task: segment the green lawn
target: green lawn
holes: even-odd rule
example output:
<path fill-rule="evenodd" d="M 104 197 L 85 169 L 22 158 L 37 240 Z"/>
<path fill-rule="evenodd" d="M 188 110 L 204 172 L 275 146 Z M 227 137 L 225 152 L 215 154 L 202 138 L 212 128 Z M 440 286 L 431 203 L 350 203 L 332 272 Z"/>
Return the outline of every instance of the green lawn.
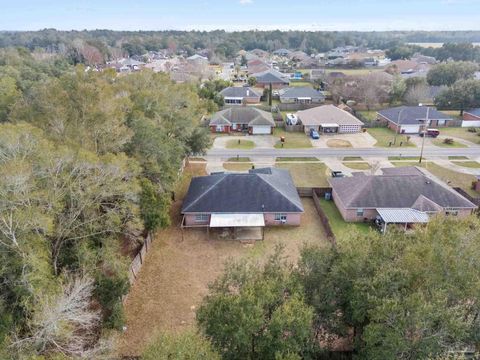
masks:
<path fill-rule="evenodd" d="M 301 132 L 287 132 L 283 129 L 279 128 L 275 128 L 273 134 L 278 140 L 277 141 L 274 147 L 277 148 L 308 148 L 312 147 L 311 143 L 308 137 L 305 133 Z M 280 141 L 281 136 L 285 136 L 285 142 L 283 143 L 283 147 Z"/>
<path fill-rule="evenodd" d="M 401 160 L 405 160 L 418 161 L 419 159 L 419 157 L 417 156 L 390 156 L 389 155 L 388 160 L 394 160 L 392 161 Z"/>
<path fill-rule="evenodd" d="M 366 75 L 372 72 L 376 72 L 383 71 L 383 69 L 379 68 L 371 69 L 373 68 L 369 68 L 349 69 L 333 68 L 331 69 L 327 69 L 326 72 L 327 74 L 333 72 L 341 72 L 348 76 Z"/>
<path fill-rule="evenodd" d="M 288 169 L 290 172 L 294 182 L 297 187 L 325 187 L 329 185 L 327 180 L 329 176 L 329 170 L 324 163 L 276 163 L 276 167 L 286 169 Z"/>
<path fill-rule="evenodd" d="M 352 169 L 361 170 L 367 170 L 371 168 L 370 164 L 367 162 L 343 162 L 343 165 Z"/>
<path fill-rule="evenodd" d="M 228 159 L 227 162 L 250 162 L 250 158 L 248 157 L 232 157 Z"/>
<path fill-rule="evenodd" d="M 362 157 L 358 156 L 347 156 L 343 158 L 343 161 L 362 161 L 363 159 Z"/>
<path fill-rule="evenodd" d="M 236 163 L 224 163 L 223 166 L 226 170 L 231 171 L 245 171 L 251 169 L 253 164 L 249 162 L 238 162 Z"/>
<path fill-rule="evenodd" d="M 448 159 L 451 160 L 467 160 L 470 159 L 466 156 L 449 156 Z"/>
<path fill-rule="evenodd" d="M 459 166 L 471 168 L 480 168 L 480 163 L 476 161 L 452 161 L 454 164 Z"/>
<path fill-rule="evenodd" d="M 412 142 L 407 142 L 407 136 L 398 134 L 397 137 L 396 144 L 392 144 L 395 136 L 395 132 L 390 129 L 385 127 L 380 128 L 367 128 L 367 132 L 377 140 L 376 147 L 389 147 L 389 143 L 392 142 L 391 147 L 400 147 L 400 143 L 402 143 L 402 147 L 416 147 Z"/>
<path fill-rule="evenodd" d="M 289 85 L 292 87 L 313 87 L 312 84 L 312 83 L 305 81 L 291 80 Z"/>
<path fill-rule="evenodd" d="M 443 139 L 433 139 L 432 142 L 435 146 L 443 147 L 448 148 L 466 148 L 467 146 L 463 144 L 456 141 L 454 141 L 450 144 L 445 143 Z"/>
<path fill-rule="evenodd" d="M 276 160 L 278 162 L 294 161 L 303 162 L 317 162 L 319 161 L 318 158 L 314 157 L 277 157 Z"/>
<path fill-rule="evenodd" d="M 440 130 L 440 134 L 444 136 L 449 136 L 456 137 L 478 144 L 480 143 L 480 128 L 477 128 L 477 132 L 470 132 L 469 133 L 468 128 L 456 127 L 450 127 L 446 128 L 441 128 Z"/>
<path fill-rule="evenodd" d="M 336 237 L 340 238 L 351 233 L 351 232 L 356 230 L 361 233 L 368 233 L 372 228 L 370 224 L 366 223 L 346 223 L 343 219 L 334 202 L 332 201 L 328 201 L 324 199 L 320 199 L 320 205 L 322 209 L 323 209 L 329 220 L 330 225 Z"/>
<path fill-rule="evenodd" d="M 233 140 L 228 140 L 226 143 L 226 148 L 229 149 L 241 149 L 245 150 L 248 149 L 252 149 L 255 147 L 255 143 L 253 141 L 249 140 L 244 140 L 240 139 L 236 140 L 232 139 Z"/>
<path fill-rule="evenodd" d="M 478 197 L 480 194 L 476 192 L 471 188 L 474 181 L 476 181 L 476 177 L 472 175 L 460 173 L 443 167 L 431 162 L 426 161 L 421 164 L 417 162 L 392 162 L 393 165 L 398 167 L 403 166 L 417 166 L 422 167 L 426 169 L 434 175 L 449 185 L 453 187 L 457 187 L 461 188 L 467 192 L 474 197 Z"/>

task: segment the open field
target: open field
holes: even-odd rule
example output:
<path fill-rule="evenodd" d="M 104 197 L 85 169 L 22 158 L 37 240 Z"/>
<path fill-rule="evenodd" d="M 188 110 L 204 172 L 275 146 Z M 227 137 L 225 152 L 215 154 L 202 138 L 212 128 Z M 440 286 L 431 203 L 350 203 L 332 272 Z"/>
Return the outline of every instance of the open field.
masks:
<path fill-rule="evenodd" d="M 407 135 L 397 135 L 396 144 L 393 144 L 394 139 L 396 133 L 390 129 L 385 127 L 380 128 L 367 128 L 367 132 L 371 135 L 377 140 L 376 147 L 389 147 L 390 141 L 392 144 L 390 147 L 416 147 L 412 142 L 407 142 Z M 402 143 L 402 146 L 399 144 Z"/>
<path fill-rule="evenodd" d="M 471 195 L 471 196 L 478 197 L 480 194 L 476 192 L 471 188 L 474 181 L 476 181 L 476 177 L 472 175 L 460 173 L 443 167 L 431 162 L 426 161 L 421 164 L 417 162 L 391 162 L 395 166 L 418 166 L 422 167 L 426 169 L 434 175 L 450 186 L 455 187 L 461 188 Z"/>
<path fill-rule="evenodd" d="M 467 146 L 457 141 L 453 141 L 451 144 L 445 143 L 443 139 L 434 139 L 433 138 L 432 143 L 436 146 L 447 148 L 466 148 Z"/>
<path fill-rule="evenodd" d="M 329 170 L 324 163 L 277 163 L 276 167 L 290 170 L 294 182 L 297 187 L 325 187 L 329 185 L 327 179 L 329 176 Z"/>
<path fill-rule="evenodd" d="M 469 133 L 468 128 L 454 127 L 449 127 L 451 128 L 441 128 L 440 130 L 440 134 L 444 136 L 449 136 L 456 137 L 478 144 L 480 143 L 480 129 L 478 129 L 478 132 L 470 132 Z"/>
<path fill-rule="evenodd" d="M 227 141 L 226 146 L 227 149 L 240 149 L 245 150 L 252 149 L 255 147 L 255 143 L 253 141 L 249 140 L 245 140 L 239 139 L 241 140 L 236 140 L 232 139 Z"/>
<path fill-rule="evenodd" d="M 119 341 L 119 356 L 138 356 L 151 338 L 160 330 L 182 331 L 195 326 L 195 312 L 208 290 L 208 284 L 216 279 L 223 271 L 225 261 L 232 258 L 250 257 L 261 262 L 272 252 L 277 244 L 284 246 L 284 251 L 289 260 L 296 261 L 299 256 L 299 251 L 304 244 L 318 244 L 322 246 L 331 246 L 325 236 L 324 231 L 311 199 L 302 199 L 305 210 L 300 227 L 282 227 L 265 229 L 265 240 L 252 245 L 246 245 L 236 241 L 220 241 L 208 240 L 206 229 L 185 229 L 183 238 L 179 225 L 181 221 L 180 211 L 181 199 L 173 205 L 171 214 L 172 225 L 158 232 L 137 280 L 130 290 L 125 304 L 126 330 Z M 181 183 L 189 184 L 187 175 Z M 198 176 L 203 170 L 199 168 Z"/>
<path fill-rule="evenodd" d="M 346 223 L 343 219 L 334 202 L 332 201 L 328 201 L 324 199 L 320 199 L 320 204 L 322 209 L 323 209 L 329 220 L 330 225 L 336 237 L 340 238 L 356 230 L 361 233 L 366 233 L 373 229 L 370 224 L 364 223 Z"/>
<path fill-rule="evenodd" d="M 280 141 L 280 137 L 283 136 L 285 137 L 285 141 L 283 144 L 283 148 L 308 148 L 312 147 L 311 143 L 308 137 L 305 133 L 301 132 L 287 132 L 284 130 L 279 128 L 275 128 L 273 135 L 278 139 L 274 147 L 277 148 L 282 148 L 282 144 Z"/>
<path fill-rule="evenodd" d="M 367 170 L 371 168 L 370 164 L 367 162 L 343 162 L 343 165 L 352 169 L 361 170 Z"/>

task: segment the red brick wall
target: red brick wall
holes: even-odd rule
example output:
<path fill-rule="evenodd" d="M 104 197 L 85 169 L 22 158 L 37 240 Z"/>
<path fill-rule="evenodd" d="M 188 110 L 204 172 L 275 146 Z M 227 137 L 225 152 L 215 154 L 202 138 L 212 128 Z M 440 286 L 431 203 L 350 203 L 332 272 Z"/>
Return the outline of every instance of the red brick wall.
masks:
<path fill-rule="evenodd" d="M 283 224 L 279 221 L 275 221 L 275 214 L 273 213 L 265 213 L 264 215 L 265 225 L 268 226 L 288 225 L 293 226 L 299 226 L 301 221 L 301 214 L 299 213 L 292 213 L 286 214 L 287 216 L 287 220 L 285 224 Z"/>
<path fill-rule="evenodd" d="M 211 133 L 217 133 L 216 129 L 216 125 L 211 125 L 210 128 Z M 230 131 L 230 126 L 224 126 L 224 131 L 220 133 L 229 133 Z"/>

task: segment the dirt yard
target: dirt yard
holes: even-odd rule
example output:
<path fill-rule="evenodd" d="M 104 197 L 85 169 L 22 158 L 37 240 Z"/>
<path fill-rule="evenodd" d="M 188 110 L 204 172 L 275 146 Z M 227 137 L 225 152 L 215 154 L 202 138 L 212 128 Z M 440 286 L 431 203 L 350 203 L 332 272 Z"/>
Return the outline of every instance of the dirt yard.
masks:
<path fill-rule="evenodd" d="M 247 245 L 234 241 L 219 241 L 207 240 L 206 229 L 189 229 L 184 231 L 184 237 L 179 226 L 181 219 L 179 215 L 181 201 L 177 201 L 172 209 L 172 226 L 159 232 L 154 240 L 152 249 L 147 253 L 147 259 L 136 282 L 132 287 L 126 301 L 125 308 L 127 329 L 120 340 L 119 347 L 119 355 L 132 356 L 139 355 L 144 347 L 155 333 L 162 330 L 181 331 L 195 324 L 195 311 L 208 289 L 208 284 L 221 274 L 226 260 L 230 258 L 252 257 L 260 261 L 272 252 L 277 243 L 285 245 L 285 252 L 292 261 L 298 259 L 300 247 L 305 243 L 316 243 L 329 246 L 322 227 L 311 199 L 303 199 L 305 213 L 300 227 L 270 228 L 265 229 L 265 240 L 252 245 Z M 189 166 L 179 187 L 178 199 L 182 198 L 191 175 L 204 172 L 201 167 L 192 170 Z"/>

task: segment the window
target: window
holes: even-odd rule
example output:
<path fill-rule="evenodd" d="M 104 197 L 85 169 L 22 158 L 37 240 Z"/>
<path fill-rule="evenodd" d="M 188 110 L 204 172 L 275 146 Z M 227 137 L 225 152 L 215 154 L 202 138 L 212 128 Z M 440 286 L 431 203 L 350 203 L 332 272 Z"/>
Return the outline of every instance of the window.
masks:
<path fill-rule="evenodd" d="M 195 222 L 207 222 L 209 218 L 209 214 L 196 214 L 195 217 Z"/>
<path fill-rule="evenodd" d="M 217 125 L 216 128 L 216 132 L 222 132 L 224 131 L 224 127 L 221 125 Z"/>
<path fill-rule="evenodd" d="M 275 218 L 274 216 L 275 221 L 285 221 L 287 220 L 287 216 L 286 214 L 279 213 L 275 214 Z"/>
<path fill-rule="evenodd" d="M 454 208 L 446 208 L 445 210 L 445 214 L 448 216 L 457 216 L 458 214 L 458 210 Z"/>
<path fill-rule="evenodd" d="M 359 217 L 363 217 L 364 213 L 364 209 L 362 208 L 358 208 L 356 211 L 356 216 Z"/>

